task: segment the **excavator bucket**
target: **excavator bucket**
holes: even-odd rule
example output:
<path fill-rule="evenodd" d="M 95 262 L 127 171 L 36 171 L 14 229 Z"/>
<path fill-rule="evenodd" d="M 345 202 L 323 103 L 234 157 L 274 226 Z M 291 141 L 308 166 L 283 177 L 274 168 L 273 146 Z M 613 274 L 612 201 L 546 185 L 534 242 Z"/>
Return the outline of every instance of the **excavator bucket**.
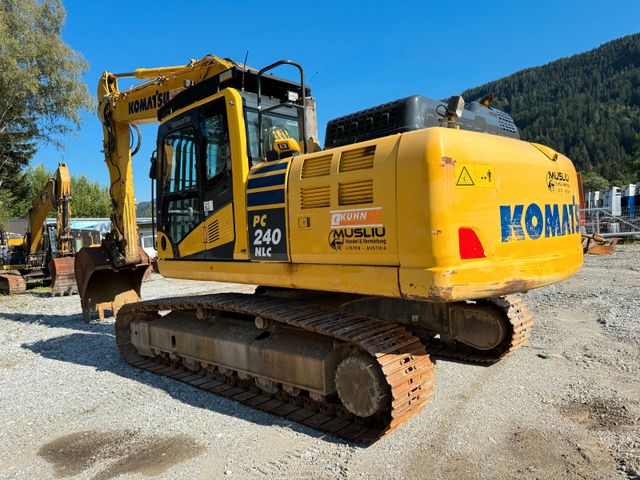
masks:
<path fill-rule="evenodd" d="M 115 318 L 118 311 L 124 304 L 139 301 L 141 297 L 141 286 L 144 275 L 150 265 L 149 258 L 140 247 L 139 252 L 143 260 L 140 264 L 116 269 L 112 265 L 112 260 L 107 250 L 101 247 L 85 247 L 75 255 L 75 273 L 84 319 L 87 323 L 90 319 L 92 311 L 96 310 L 101 321 L 105 319 L 105 311 L 110 310 Z"/>
<path fill-rule="evenodd" d="M 604 238 L 596 234 L 588 235 L 583 233 L 582 237 L 583 243 L 583 253 L 595 255 L 604 255 L 614 253 L 615 249 L 614 248 L 620 238 Z"/>
<path fill-rule="evenodd" d="M 70 256 L 68 257 L 53 258 L 49 263 L 49 271 L 51 278 L 51 295 L 56 296 L 71 295 L 78 292 L 74 268 L 74 258 Z"/>
<path fill-rule="evenodd" d="M 4 273 L 0 275 L 0 293 L 5 294 L 17 294 L 26 292 L 26 283 L 23 277 L 18 273 Z"/>

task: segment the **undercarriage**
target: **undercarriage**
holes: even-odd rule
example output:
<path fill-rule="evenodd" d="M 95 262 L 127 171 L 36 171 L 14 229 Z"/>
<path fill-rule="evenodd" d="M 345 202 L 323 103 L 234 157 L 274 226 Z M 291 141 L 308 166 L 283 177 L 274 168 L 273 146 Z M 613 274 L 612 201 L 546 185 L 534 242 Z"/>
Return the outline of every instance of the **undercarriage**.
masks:
<path fill-rule="evenodd" d="M 463 302 L 442 305 L 365 297 L 356 298 L 317 292 L 260 289 L 253 295 L 231 293 L 138 302 L 123 306 L 117 316 L 116 335 L 119 348 L 124 358 L 134 366 L 189 383 L 200 388 L 358 443 L 374 442 L 415 416 L 434 395 L 435 367 L 429 356 L 491 364 L 526 343 L 531 330 L 531 318 L 522 300 L 513 295 L 475 302 Z"/>

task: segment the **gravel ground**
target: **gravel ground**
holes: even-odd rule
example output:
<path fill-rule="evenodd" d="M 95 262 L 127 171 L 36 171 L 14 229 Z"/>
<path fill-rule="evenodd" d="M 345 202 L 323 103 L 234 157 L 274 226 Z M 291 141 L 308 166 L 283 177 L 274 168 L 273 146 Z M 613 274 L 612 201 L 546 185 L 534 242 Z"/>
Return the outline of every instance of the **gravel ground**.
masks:
<path fill-rule="evenodd" d="M 126 366 L 117 355 L 112 322 L 84 324 L 77 296 L 53 299 L 42 291 L 0 300 L 0 478 L 32 479 L 37 478 L 276 478 L 418 479 L 423 478 L 640 479 L 640 246 L 621 246 L 613 256 L 587 257 L 582 271 L 568 281 L 524 295 L 536 319 L 531 344 L 496 365 L 483 367 L 438 361 L 437 395 L 421 414 L 383 440 L 365 449 L 171 380 Z M 144 298 L 218 291 L 251 291 L 245 286 L 170 280 L 157 277 L 144 285 Z"/>

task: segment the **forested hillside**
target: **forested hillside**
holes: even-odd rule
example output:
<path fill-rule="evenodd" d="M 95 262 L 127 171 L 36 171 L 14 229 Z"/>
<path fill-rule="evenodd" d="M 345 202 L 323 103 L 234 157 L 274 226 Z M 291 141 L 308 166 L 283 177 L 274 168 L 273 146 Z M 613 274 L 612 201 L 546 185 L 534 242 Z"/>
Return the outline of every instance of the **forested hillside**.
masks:
<path fill-rule="evenodd" d="M 151 217 L 152 215 L 152 206 L 151 201 L 140 201 L 142 202 L 137 202 L 136 207 L 136 215 L 138 218 L 145 217 Z"/>
<path fill-rule="evenodd" d="M 640 180 L 640 84 L 640 34 L 634 34 L 610 42 L 590 51 L 555 61 L 543 66 L 522 70 L 512 75 L 463 92 L 466 101 L 477 99 L 490 92 L 495 96 L 493 105 L 510 113 L 521 130 L 524 139 L 546 144 L 568 155 L 583 173 L 596 172 L 617 184 Z"/>

